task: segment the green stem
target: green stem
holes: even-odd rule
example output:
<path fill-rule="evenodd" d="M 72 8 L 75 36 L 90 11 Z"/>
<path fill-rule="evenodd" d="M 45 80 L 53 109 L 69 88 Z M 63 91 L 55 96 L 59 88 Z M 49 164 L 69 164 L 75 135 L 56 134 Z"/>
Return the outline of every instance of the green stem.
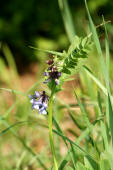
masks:
<path fill-rule="evenodd" d="M 54 162 L 54 169 L 57 170 L 58 170 L 58 168 L 56 158 L 55 149 L 53 140 L 52 125 L 52 116 L 53 102 L 53 98 L 55 91 L 56 85 L 54 82 L 53 85 L 50 98 L 49 100 L 48 113 L 48 117 L 49 131 L 49 137 L 51 148 L 52 153 Z"/>

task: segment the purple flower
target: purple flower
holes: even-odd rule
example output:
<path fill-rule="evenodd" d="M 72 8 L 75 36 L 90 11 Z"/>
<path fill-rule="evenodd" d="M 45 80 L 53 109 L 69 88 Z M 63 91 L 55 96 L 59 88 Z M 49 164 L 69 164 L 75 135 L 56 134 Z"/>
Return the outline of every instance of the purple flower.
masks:
<path fill-rule="evenodd" d="M 36 91 L 35 90 L 35 95 L 33 95 L 37 98 L 41 97 L 40 96 L 40 94 Z"/>
<path fill-rule="evenodd" d="M 39 114 L 47 114 L 46 108 L 43 106 L 39 109 Z"/>
<path fill-rule="evenodd" d="M 58 72 L 58 77 L 62 76 L 61 75 L 61 72 Z"/>
<path fill-rule="evenodd" d="M 59 85 L 59 80 L 57 79 L 55 79 L 56 84 Z"/>
<path fill-rule="evenodd" d="M 44 76 L 48 76 L 48 72 L 44 72 Z"/>
<path fill-rule="evenodd" d="M 52 71 L 44 72 L 44 76 L 48 76 L 47 79 L 42 83 L 46 83 L 45 84 L 51 81 L 51 80 L 55 80 L 56 84 L 59 85 L 59 80 L 58 80 L 61 75 L 61 72 L 56 71 L 53 67 L 53 69 L 50 70 Z"/>
<path fill-rule="evenodd" d="M 34 95 L 29 95 L 29 98 L 34 99 L 36 99 L 40 97 L 40 95 L 36 90 Z"/>
<path fill-rule="evenodd" d="M 49 65 L 51 65 L 55 62 L 52 60 L 48 60 L 45 62 Z"/>
<path fill-rule="evenodd" d="M 46 111 L 48 104 L 48 97 L 45 93 L 45 91 L 41 92 L 38 93 L 36 90 L 34 95 L 29 95 L 30 100 L 31 98 L 30 102 L 32 105 L 32 109 L 38 110 L 39 114 L 47 114 L 47 109 Z"/>
<path fill-rule="evenodd" d="M 61 78 L 61 72 L 59 72 L 56 65 L 55 64 L 53 59 L 51 59 L 45 62 L 50 66 L 47 68 L 47 72 L 42 73 L 44 74 L 45 77 L 46 75 L 46 78 L 44 82 L 42 83 L 48 83 L 53 80 L 55 81 L 56 85 L 59 85 L 59 80 L 58 80 L 60 76 Z"/>

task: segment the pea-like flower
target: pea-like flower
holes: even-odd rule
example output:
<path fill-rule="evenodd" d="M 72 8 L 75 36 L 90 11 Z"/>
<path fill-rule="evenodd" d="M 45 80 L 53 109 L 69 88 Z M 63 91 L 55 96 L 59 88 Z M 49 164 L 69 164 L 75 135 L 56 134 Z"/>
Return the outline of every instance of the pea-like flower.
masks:
<path fill-rule="evenodd" d="M 55 67 L 54 64 L 53 60 L 48 60 L 47 63 L 49 66 L 47 70 L 47 72 L 44 72 L 44 76 L 46 76 L 47 77 L 45 81 L 43 82 L 46 83 L 47 83 L 51 81 L 52 80 L 54 80 L 58 86 L 59 84 L 59 77 L 61 76 L 61 72 L 58 72 L 56 65 Z"/>
<path fill-rule="evenodd" d="M 48 99 L 48 97 L 45 93 L 45 91 L 39 92 L 39 94 L 36 90 L 34 95 L 29 95 L 30 100 L 31 98 L 30 102 L 32 105 L 32 109 L 38 110 L 39 114 L 47 114 Z"/>

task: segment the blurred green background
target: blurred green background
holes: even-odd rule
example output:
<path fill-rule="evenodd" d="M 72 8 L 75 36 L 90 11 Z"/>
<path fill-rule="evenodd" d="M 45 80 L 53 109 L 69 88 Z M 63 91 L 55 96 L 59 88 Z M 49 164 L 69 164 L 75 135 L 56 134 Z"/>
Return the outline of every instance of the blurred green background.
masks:
<path fill-rule="evenodd" d="M 19 63 L 28 64 L 32 61 L 37 61 L 37 54 L 31 49 L 27 46 L 31 45 L 36 47 L 61 51 L 62 49 L 66 48 L 69 43 L 66 35 L 62 19 L 57 0 L 29 0 L 25 1 L 21 0 L 9 0 L 5 1 L 1 1 L 0 20 L 0 41 L 3 43 L 7 43 L 11 50 L 15 58 L 17 65 L 19 65 Z M 87 29 L 86 13 L 83 0 L 68 0 L 70 8 L 73 18 L 74 22 L 74 26 L 77 34 L 80 36 L 85 34 Z M 106 20 L 110 20 L 113 21 L 113 0 L 99 0 L 97 1 L 93 0 L 89 0 L 88 3 L 91 14 L 94 19 L 96 25 L 100 24 L 102 21 L 101 17 L 103 13 Z M 112 27 L 109 26 L 109 30 L 113 35 Z M 38 57 L 39 61 L 40 59 L 39 55 Z"/>

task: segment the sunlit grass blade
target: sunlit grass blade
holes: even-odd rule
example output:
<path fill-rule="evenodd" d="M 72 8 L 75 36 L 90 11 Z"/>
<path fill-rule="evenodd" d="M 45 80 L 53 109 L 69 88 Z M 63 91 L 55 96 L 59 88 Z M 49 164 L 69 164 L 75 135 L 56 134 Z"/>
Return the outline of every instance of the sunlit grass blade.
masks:
<path fill-rule="evenodd" d="M 86 0 L 85 0 L 85 4 L 88 16 L 90 25 L 91 32 L 92 32 L 93 39 L 97 50 L 99 58 L 101 69 L 103 73 L 105 80 L 107 89 L 110 94 L 110 92 L 109 81 L 107 72 L 106 67 L 103 56 L 100 44 L 99 39 L 97 34 L 96 29 L 93 22 L 89 12 Z"/>
<path fill-rule="evenodd" d="M 87 128 L 83 131 L 82 131 L 81 135 L 77 138 L 75 143 L 78 145 L 80 144 L 80 142 L 88 136 L 90 132 L 91 129 L 92 131 L 92 128 L 88 129 L 90 128 Z M 72 154 L 70 153 L 71 151 L 71 149 L 69 149 L 68 152 L 62 161 L 60 165 L 60 167 L 63 167 L 63 169 L 66 165 L 71 159 L 72 158 L 68 155 Z M 93 127 L 93 126 L 92 125 L 92 127 Z M 62 170 L 62 169 L 61 168 L 61 170 Z"/>
<path fill-rule="evenodd" d="M 15 170 L 16 170 L 20 169 L 21 163 L 26 155 L 26 154 L 25 150 L 21 155 L 18 161 L 17 162 Z"/>
<path fill-rule="evenodd" d="M 59 133 L 63 134 L 63 132 L 57 122 L 53 116 L 53 123 L 55 127 Z M 68 145 L 64 137 L 63 139 L 65 144 L 68 148 Z"/>
<path fill-rule="evenodd" d="M 111 170 L 113 170 L 113 152 L 111 147 L 109 147 L 109 150 L 106 154 L 107 157 L 110 164 L 110 166 Z"/>
<path fill-rule="evenodd" d="M 64 140 L 66 140 L 70 143 L 81 151 L 86 155 L 92 159 L 97 165 L 99 163 L 94 159 L 96 158 L 91 157 L 93 156 L 88 153 L 86 152 L 88 151 L 86 151 L 81 147 L 67 137 L 68 136 L 63 135 L 57 131 L 55 130 L 52 131 L 61 137 L 66 139 Z"/>
<path fill-rule="evenodd" d="M 61 133 L 63 133 L 60 127 L 54 117 L 53 118 L 53 123 L 57 130 Z"/>
<path fill-rule="evenodd" d="M 108 94 L 108 99 L 109 113 L 109 119 L 110 127 L 111 135 L 112 147 L 113 149 L 113 110 L 110 97 Z"/>
<path fill-rule="evenodd" d="M 101 170 L 99 168 L 99 164 L 96 164 L 93 160 L 86 156 L 84 158 L 85 166 L 87 169 L 94 170 Z"/>
<path fill-rule="evenodd" d="M 84 78 L 85 84 L 87 85 L 87 89 L 88 93 L 90 96 L 93 101 L 95 98 L 95 96 L 93 86 L 91 81 L 88 77 L 86 73 L 85 71 L 84 73 L 84 69 L 81 69 L 83 78 Z"/>
<path fill-rule="evenodd" d="M 36 50 L 47 53 L 54 55 L 61 56 L 63 56 L 63 53 L 55 51 L 48 50 L 42 49 L 36 48 L 38 47 L 28 46 L 31 48 L 35 50 Z"/>
<path fill-rule="evenodd" d="M 108 160 L 101 159 L 103 160 L 100 160 L 100 170 L 110 170 L 110 168 L 111 170 L 110 165 Z"/>
<path fill-rule="evenodd" d="M 11 125 L 2 131 L 0 133 L 0 137 L 8 131 L 11 130 L 9 129 L 20 124 L 27 123 L 29 122 L 27 121 L 20 121 L 22 122 L 18 122 Z"/>
<path fill-rule="evenodd" d="M 105 147 L 106 151 L 108 149 L 109 141 L 108 135 L 109 135 L 107 132 L 107 124 L 103 122 L 103 120 L 100 121 L 101 131 L 102 135 Z M 102 106 L 101 101 L 100 94 L 98 91 L 98 103 L 100 112 L 100 116 L 103 116 Z"/>
<path fill-rule="evenodd" d="M 4 81 L 10 88 L 12 84 L 11 81 L 11 76 L 8 69 L 7 68 L 5 61 L 3 58 L 0 58 L 0 79 Z"/>
<path fill-rule="evenodd" d="M 76 155 L 73 145 L 70 143 L 71 148 L 72 158 L 74 169 L 75 170 L 76 170 Z"/>
<path fill-rule="evenodd" d="M 25 93 L 20 91 L 11 89 L 5 88 L 0 88 L 0 90 L 8 91 L 9 92 L 14 94 L 18 94 L 25 95 Z"/>
<path fill-rule="evenodd" d="M 18 74 L 17 67 L 16 66 L 13 55 L 12 55 L 11 51 L 7 45 L 5 44 L 4 43 L 2 47 L 3 51 L 3 52 L 7 60 L 10 67 L 10 69 L 11 67 L 17 76 Z"/>
<path fill-rule="evenodd" d="M 57 170 L 58 170 L 58 166 L 56 156 L 55 145 L 54 144 L 53 131 L 52 132 L 53 126 L 52 128 L 53 124 L 53 101 L 54 99 L 53 98 L 55 93 L 56 87 L 56 85 L 54 81 L 53 83 L 50 96 L 49 98 L 48 107 L 48 119 L 49 133 L 49 139 L 51 150 L 53 160 L 54 164 L 54 169 Z"/>
<path fill-rule="evenodd" d="M 62 167 L 64 167 L 68 161 L 69 157 L 73 160 L 73 164 L 75 167 L 75 161 L 73 157 L 75 154 L 74 154 L 74 150 L 71 151 L 73 152 L 73 154 L 71 154 L 70 150 L 68 153 L 68 157 L 63 160 L 60 165 L 59 169 Z M 54 117 L 53 119 L 53 123 L 57 130 L 57 131 L 63 135 L 64 135 L 63 132 L 55 119 Z M 68 150 L 69 150 L 68 144 L 65 138 L 62 138 Z M 73 149 L 72 147 L 74 146 L 71 146 L 72 149 Z M 71 144 L 70 143 L 70 145 L 71 145 Z"/>
<path fill-rule="evenodd" d="M 20 88 L 20 84 L 19 77 L 16 65 L 13 54 L 12 54 L 10 49 L 7 44 L 2 43 L 4 44 L 2 46 L 2 50 L 4 54 L 4 56 L 5 56 L 9 66 L 12 72 L 13 79 L 15 79 L 16 84 L 17 88 L 21 89 Z"/>
<path fill-rule="evenodd" d="M 88 137 L 89 133 L 92 132 L 95 126 L 94 125 L 98 122 L 102 120 L 100 118 L 99 120 L 95 120 L 90 127 L 91 128 L 87 128 L 81 132 L 80 136 L 77 138 L 75 143 L 79 145 L 82 140 Z"/>
<path fill-rule="evenodd" d="M 101 85 L 103 84 L 95 77 L 97 76 L 94 76 L 94 75 L 88 67 L 84 66 L 84 69 L 90 77 L 97 85 L 104 93 L 106 96 L 107 94 L 107 89 L 103 86 L 105 85 Z"/>
<path fill-rule="evenodd" d="M 88 76 L 86 72 L 85 72 L 83 68 L 80 70 L 82 71 L 82 75 L 80 76 L 83 76 L 84 81 L 87 88 L 87 90 L 91 100 L 94 101 L 95 101 L 95 96 L 96 98 L 94 87 L 92 81 Z M 94 106 L 95 116 L 96 117 L 98 117 L 98 111 L 96 106 Z"/>
<path fill-rule="evenodd" d="M 104 15 L 103 17 L 104 26 L 105 32 L 105 41 L 106 55 L 106 64 L 108 76 L 108 81 L 109 79 L 109 70 L 110 62 L 110 58 L 109 45 L 108 35 L 106 25 L 106 23 L 104 19 Z"/>
<path fill-rule="evenodd" d="M 80 142 L 88 136 L 90 132 L 93 128 L 93 126 L 91 126 L 89 130 L 89 128 L 87 128 L 83 131 L 82 132 L 80 136 L 76 139 L 76 144 L 80 144 Z"/>
<path fill-rule="evenodd" d="M 81 162 L 77 162 L 77 167 L 76 165 L 77 170 L 87 170 L 87 168 L 85 168 L 85 167 Z"/>
<path fill-rule="evenodd" d="M 71 166 L 67 165 L 66 168 L 66 170 L 73 170 L 73 168 Z"/>
<path fill-rule="evenodd" d="M 81 112 L 84 117 L 85 120 L 88 127 L 90 128 L 91 124 L 89 120 L 88 116 L 85 109 L 83 105 L 80 101 L 75 91 L 75 88 L 74 90 L 74 94 L 78 103 L 80 107 Z"/>
<path fill-rule="evenodd" d="M 103 92 L 107 97 L 107 90 L 103 85 L 96 77 L 97 76 L 93 76 L 95 75 L 88 69 L 90 68 L 88 68 L 85 66 L 84 65 L 84 69 L 90 77 L 97 85 Z M 111 100 L 113 104 L 113 96 L 111 96 Z"/>
<path fill-rule="evenodd" d="M 59 5 L 61 12 L 64 24 L 67 35 L 70 41 L 71 43 L 75 35 L 75 30 L 72 18 L 68 3 L 68 1 L 66 0 L 58 0 Z"/>
<path fill-rule="evenodd" d="M 86 128 L 85 127 L 86 123 L 85 125 L 84 122 L 82 118 L 79 119 L 76 119 L 78 118 L 73 115 L 75 114 L 76 116 L 76 113 L 73 114 L 71 113 L 70 112 L 69 110 L 70 115 L 69 113 L 70 116 L 73 122 L 78 128 L 82 130 Z M 81 120 L 82 119 L 82 122 Z"/>

